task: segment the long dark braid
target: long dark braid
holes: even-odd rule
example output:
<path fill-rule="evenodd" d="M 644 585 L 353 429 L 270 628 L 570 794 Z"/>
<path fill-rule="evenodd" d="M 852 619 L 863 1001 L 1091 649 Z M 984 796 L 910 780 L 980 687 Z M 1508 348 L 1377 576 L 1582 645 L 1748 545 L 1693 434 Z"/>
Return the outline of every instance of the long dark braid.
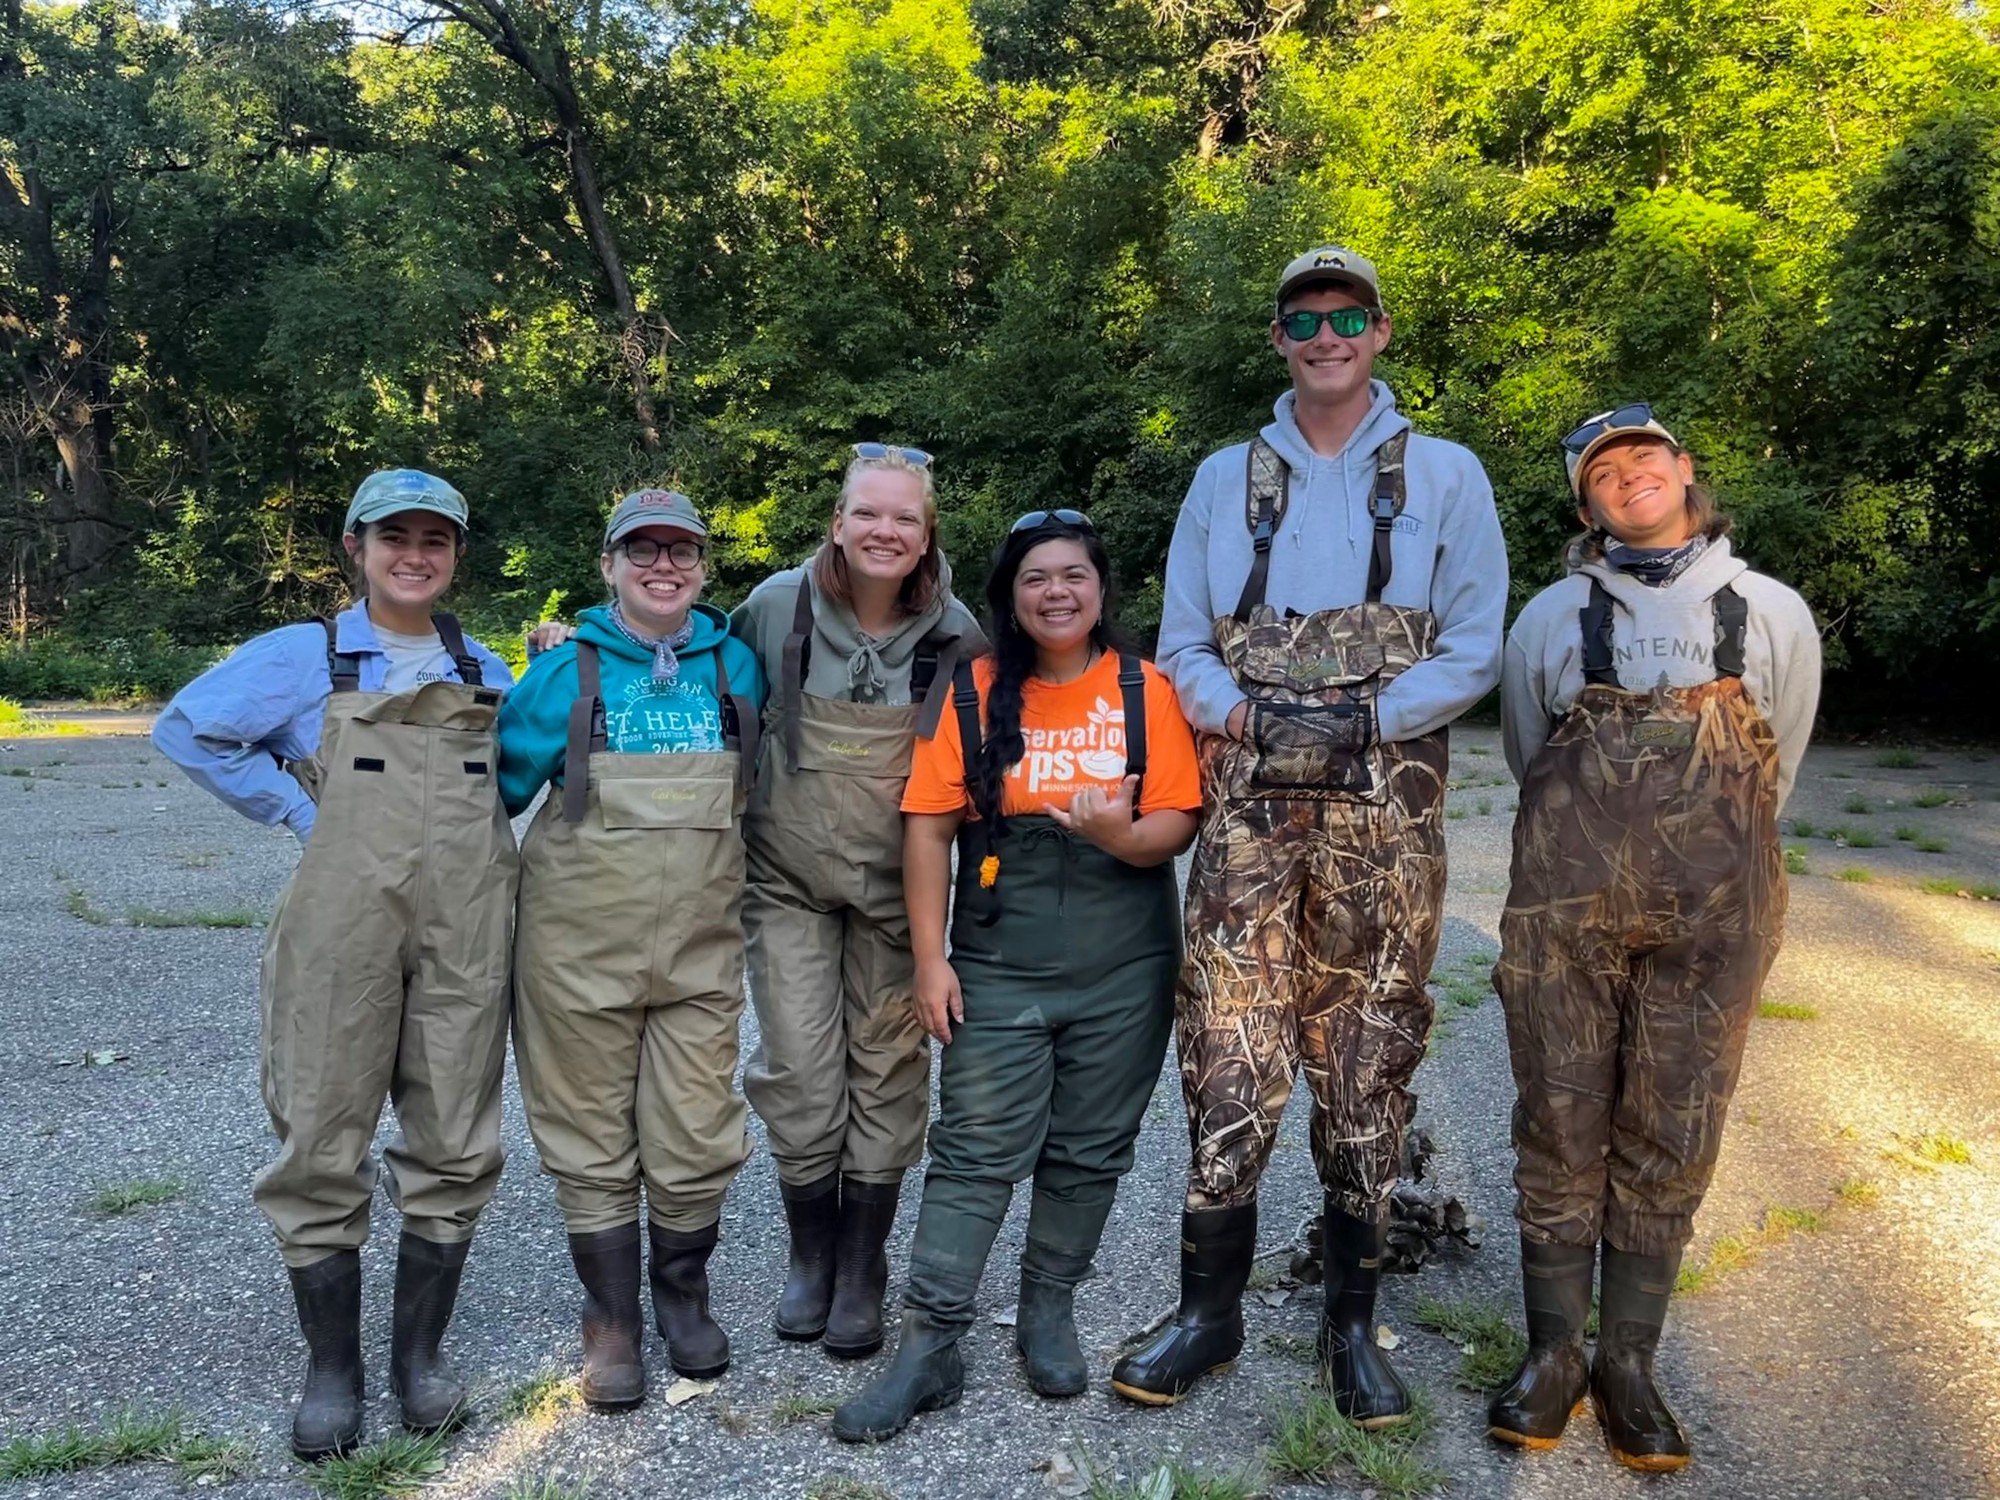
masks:
<path fill-rule="evenodd" d="M 1114 603 L 1109 557 L 1097 533 L 1053 520 L 1026 532 L 1010 533 L 994 554 L 986 584 L 987 632 L 994 658 L 994 675 L 986 698 L 982 745 L 976 765 L 976 783 L 971 789 L 974 806 L 996 840 L 1006 827 L 1001 810 L 1005 777 L 1026 753 L 1021 721 L 1024 687 L 1036 664 L 1037 647 L 1013 614 L 1013 585 L 1026 554 L 1036 546 L 1051 540 L 1072 539 L 1081 543 L 1101 582 L 1103 609 L 1090 637 L 1105 653 L 1122 649 L 1122 637 L 1109 623 Z"/>

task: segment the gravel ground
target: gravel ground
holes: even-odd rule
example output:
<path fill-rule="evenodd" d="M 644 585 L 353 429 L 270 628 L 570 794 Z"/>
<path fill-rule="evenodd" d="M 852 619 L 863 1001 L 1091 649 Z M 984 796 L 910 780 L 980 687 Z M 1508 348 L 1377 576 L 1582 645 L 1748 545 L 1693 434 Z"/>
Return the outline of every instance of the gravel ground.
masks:
<path fill-rule="evenodd" d="M 1689 1260 L 1718 1267 L 1701 1292 L 1677 1302 L 1661 1364 L 1698 1454 L 1672 1492 L 1687 1497 L 2000 1496 L 2000 912 L 1977 888 L 2000 879 L 2000 763 L 1976 753 L 1925 753 L 1922 765 L 1886 768 L 1865 748 L 1812 753 L 1791 814 L 1810 823 L 1787 938 L 1766 998 L 1813 1014 L 1757 1022 L 1720 1169 Z M 262 917 L 295 857 L 290 839 L 226 816 L 136 738 L 75 738 L 0 745 L 0 1016 L 0 1306 L 0 1438 L 101 1421 L 123 1405 L 180 1409 L 193 1426 L 254 1439 L 260 1455 L 233 1495 L 306 1495 L 284 1444 L 299 1347 L 281 1267 L 247 1189 L 271 1150 L 256 1087 L 255 927 L 136 925 L 134 918 L 233 921 Z M 1098 1386 L 1069 1404 L 1037 1401 L 1020 1378 L 1008 1330 L 985 1320 L 967 1342 L 967 1399 L 877 1451 L 840 1446 L 812 1414 L 784 1423 L 795 1398 L 837 1401 L 869 1375 L 767 1331 L 784 1255 L 775 1173 L 760 1150 L 729 1199 L 714 1294 L 737 1356 L 714 1394 L 625 1416 L 482 1420 L 455 1438 L 439 1488 L 446 1496 L 503 1495 L 552 1476 L 593 1482 L 593 1495 L 994 1497 L 1056 1495 L 1063 1456 L 1129 1481 L 1173 1453 L 1210 1472 L 1257 1462 L 1270 1412 L 1298 1398 L 1310 1371 L 1294 1351 L 1316 1325 L 1317 1289 L 1249 1307 L 1250 1343 L 1242 1364 L 1172 1411 L 1137 1410 L 1109 1396 L 1104 1380 L 1118 1342 L 1172 1303 L 1185 1133 L 1169 1067 L 1078 1314 Z M 1381 1317 L 1403 1340 L 1395 1359 L 1436 1412 L 1421 1451 L 1453 1496 L 1636 1496 L 1655 1483 L 1613 1465 L 1586 1414 L 1556 1453 L 1523 1457 L 1485 1442 L 1480 1398 L 1455 1388 L 1458 1349 L 1413 1322 L 1417 1295 L 1517 1306 L 1505 1119 L 1512 1097 L 1498 1003 L 1455 1006 L 1418 1079 L 1442 1181 L 1488 1223 L 1486 1242 L 1386 1287 Z M 507 1169 L 472 1258 L 452 1345 L 490 1413 L 524 1380 L 573 1367 L 576 1304 L 557 1216 L 509 1085 Z M 1494 951 L 1514 795 L 1491 730 L 1456 736 L 1448 921 L 1440 969 L 1483 970 Z M 365 1263 L 372 1433 L 391 1430 L 385 1364 L 395 1217 L 385 1202 Z M 1284 1245 L 1316 1197 L 1298 1100 L 1263 1193 L 1266 1247 Z M 181 1490 L 171 1469 L 144 1466 L 7 1485 L 14 1494 L 154 1496 Z M 988 1314 L 1012 1304 L 1024 1194 L 983 1286 Z M 182 1187 L 173 1200 L 108 1217 L 92 1205 L 102 1188 L 169 1179 Z M 1377 1493 L 1357 1479 L 1266 1489 L 1273 1495 Z M 913 1176 L 891 1258 L 901 1272 L 919 1186 Z M 1787 1234 L 1765 1228 L 1774 1208 L 1821 1215 Z M 1963 1142 L 1969 1164 L 1931 1161 L 1951 1152 L 1932 1136 Z M 671 1378 L 655 1342 L 656 1395 Z"/>

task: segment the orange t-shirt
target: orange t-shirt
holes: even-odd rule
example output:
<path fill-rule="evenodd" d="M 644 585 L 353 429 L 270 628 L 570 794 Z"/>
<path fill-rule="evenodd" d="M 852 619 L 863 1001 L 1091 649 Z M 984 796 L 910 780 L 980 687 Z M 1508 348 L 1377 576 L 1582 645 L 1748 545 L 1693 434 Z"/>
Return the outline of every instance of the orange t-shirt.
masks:
<path fill-rule="evenodd" d="M 1115 793 L 1124 773 L 1126 741 L 1116 653 L 1106 653 L 1084 675 L 1069 683 L 1051 684 L 1032 677 L 1025 683 L 1021 718 L 1026 751 L 1006 777 L 1001 808 L 1006 816 L 1041 814 L 1049 802 L 1066 809 L 1078 788 L 1093 784 Z M 1149 662 L 1142 662 L 1147 730 L 1147 764 L 1140 795 L 1140 813 L 1168 810 L 1199 812 L 1201 802 L 1199 768 L 1192 734 L 1170 682 Z M 963 754 L 956 712 L 947 703 L 934 738 L 917 742 L 902 805 L 904 812 L 938 814 L 973 810 L 965 782 Z M 972 664 L 983 716 L 994 668 L 990 657 Z"/>

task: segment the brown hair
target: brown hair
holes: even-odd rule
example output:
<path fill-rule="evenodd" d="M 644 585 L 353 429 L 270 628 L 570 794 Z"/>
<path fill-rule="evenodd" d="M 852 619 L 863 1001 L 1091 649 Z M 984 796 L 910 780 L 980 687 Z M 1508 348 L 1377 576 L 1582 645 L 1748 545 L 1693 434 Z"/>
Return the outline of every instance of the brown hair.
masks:
<path fill-rule="evenodd" d="M 892 449 L 887 457 L 874 458 L 855 457 L 848 466 L 834 514 L 829 518 L 827 535 L 809 564 L 821 596 L 851 609 L 854 599 L 843 549 L 833 543 L 833 526 L 850 500 L 859 475 L 873 471 L 896 471 L 915 475 L 921 483 L 926 529 L 926 547 L 912 572 L 903 581 L 896 600 L 897 609 L 908 616 L 921 615 L 931 607 L 942 588 L 942 558 L 936 542 L 938 515 L 932 476 L 928 466 L 912 465 Z"/>
<path fill-rule="evenodd" d="M 1686 487 L 1684 502 L 1690 537 L 1702 535 L 1712 542 L 1729 534 L 1733 528 L 1733 519 L 1722 510 L 1712 491 L 1698 481 L 1690 481 Z M 1565 550 L 1565 560 L 1572 567 L 1583 561 L 1602 559 L 1606 532 L 1600 527 L 1593 525 L 1570 541 Z M 1577 501 L 1579 508 L 1589 511 L 1588 498 L 1579 494 Z M 1669 444 L 1671 451 L 1678 455 L 1687 455 L 1687 450 L 1677 444 Z"/>

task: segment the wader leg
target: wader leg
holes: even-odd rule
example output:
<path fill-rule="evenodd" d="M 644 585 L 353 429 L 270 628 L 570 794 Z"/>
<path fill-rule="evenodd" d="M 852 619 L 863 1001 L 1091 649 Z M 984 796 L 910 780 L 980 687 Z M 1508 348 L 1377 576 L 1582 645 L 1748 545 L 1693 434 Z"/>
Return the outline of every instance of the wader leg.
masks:
<path fill-rule="evenodd" d="M 842 1175 L 884 1185 L 899 1181 L 903 1172 L 921 1159 L 929 1111 L 929 1047 L 913 1003 L 914 969 L 907 915 L 899 902 L 872 914 L 853 907 L 846 911 L 841 964 L 841 992 L 844 1000 L 846 1125 L 840 1156 Z"/>
<path fill-rule="evenodd" d="M 751 994 L 758 1018 L 759 1043 L 744 1071 L 743 1092 L 766 1126 L 771 1153 L 784 1183 L 797 1188 L 820 1181 L 840 1166 L 842 1141 L 848 1129 L 848 1083 L 843 1063 L 846 1044 L 840 1000 L 843 913 L 809 909 L 788 886 L 749 885 L 744 895 L 743 918 Z"/>
<path fill-rule="evenodd" d="M 646 1184 L 649 1216 L 655 1227 L 682 1234 L 705 1230 L 716 1223 L 727 1191 L 748 1152 L 745 1102 L 732 1086 L 739 1054 L 741 989 L 732 994 L 710 993 L 689 996 L 647 1011 L 637 1091 L 638 1153 Z"/>
<path fill-rule="evenodd" d="M 515 1052 L 525 1110 L 544 1170 L 555 1179 L 557 1200 L 571 1236 L 589 1236 L 634 1225 L 640 1216 L 640 1143 L 635 1101 L 641 1069 L 641 1040 L 647 1013 L 628 996 L 595 996 L 557 977 L 557 966 L 549 965 L 530 982 L 525 976 L 517 988 Z"/>

